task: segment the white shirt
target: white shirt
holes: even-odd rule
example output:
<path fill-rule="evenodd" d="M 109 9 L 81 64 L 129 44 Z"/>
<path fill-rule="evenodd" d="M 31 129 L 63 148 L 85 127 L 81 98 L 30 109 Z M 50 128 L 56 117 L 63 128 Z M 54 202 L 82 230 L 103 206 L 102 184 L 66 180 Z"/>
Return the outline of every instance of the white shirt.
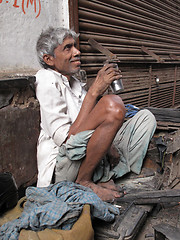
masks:
<path fill-rule="evenodd" d="M 40 135 L 38 140 L 37 149 L 38 175 L 38 179 L 37 186 L 42 187 L 48 186 L 51 182 L 56 161 L 56 157 L 58 153 L 58 148 L 65 140 L 68 135 L 68 132 L 71 125 L 75 120 L 79 112 L 86 93 L 81 82 L 73 77 L 72 84 L 70 88 L 69 82 L 67 78 L 61 74 L 53 70 L 49 69 L 42 69 L 37 72 L 36 77 L 36 96 L 39 101 L 40 105 L 41 122 L 40 126 L 41 128 Z"/>

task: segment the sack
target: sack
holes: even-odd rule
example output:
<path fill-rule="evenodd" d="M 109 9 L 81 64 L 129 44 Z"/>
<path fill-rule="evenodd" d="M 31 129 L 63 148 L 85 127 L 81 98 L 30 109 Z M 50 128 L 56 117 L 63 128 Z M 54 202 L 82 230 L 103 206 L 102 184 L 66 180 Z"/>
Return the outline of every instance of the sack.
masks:
<path fill-rule="evenodd" d="M 37 231 L 37 232 L 29 230 L 25 230 L 25 229 L 21 230 L 19 237 L 19 240 L 50 240 L 48 239 L 57 240 L 93 240 L 94 238 L 94 231 L 92 227 L 91 217 L 90 210 L 90 205 L 85 205 L 81 214 L 79 218 L 73 226 L 71 230 L 50 229 L 46 229 L 42 231 Z M 0 218 L 0 226 L 19 217 L 23 211 L 23 207 L 26 202 L 26 197 L 19 199 L 18 203 L 15 208 L 12 209 L 8 211 L 1 217 Z"/>

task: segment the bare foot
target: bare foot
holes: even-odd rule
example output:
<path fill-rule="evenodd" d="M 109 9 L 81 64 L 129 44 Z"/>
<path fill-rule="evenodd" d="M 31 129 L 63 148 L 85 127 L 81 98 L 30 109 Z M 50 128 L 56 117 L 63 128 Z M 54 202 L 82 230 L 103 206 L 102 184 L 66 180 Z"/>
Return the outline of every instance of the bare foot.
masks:
<path fill-rule="evenodd" d="M 107 182 L 101 182 L 97 183 L 97 185 L 102 187 L 105 188 L 115 191 L 119 192 L 121 196 L 124 196 L 125 193 L 123 189 L 114 183 L 114 182 L 112 179 Z"/>
<path fill-rule="evenodd" d="M 86 181 L 82 181 L 77 183 L 86 187 L 88 187 L 92 189 L 94 193 L 96 193 L 99 198 L 104 201 L 108 202 L 112 202 L 117 198 L 121 197 L 120 193 L 117 191 L 111 189 L 105 188 L 93 183 L 93 182 Z"/>

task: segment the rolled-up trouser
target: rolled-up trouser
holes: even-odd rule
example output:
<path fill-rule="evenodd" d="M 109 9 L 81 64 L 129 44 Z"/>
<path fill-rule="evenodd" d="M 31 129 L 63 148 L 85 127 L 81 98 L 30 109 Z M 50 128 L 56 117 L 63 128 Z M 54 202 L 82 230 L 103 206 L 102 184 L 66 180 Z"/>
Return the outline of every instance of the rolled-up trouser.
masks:
<path fill-rule="evenodd" d="M 79 133 L 75 135 L 71 135 L 69 139 L 59 148 L 59 153 L 56 158 L 55 175 L 55 182 L 63 181 L 65 180 L 74 182 L 78 174 L 79 168 L 84 157 L 85 157 L 86 153 L 87 144 L 94 131 L 95 130 L 88 130 Z"/>
<path fill-rule="evenodd" d="M 137 174 L 139 174 L 141 170 L 142 164 L 148 148 L 149 143 L 153 135 L 156 128 L 156 121 L 154 115 L 148 110 L 145 109 L 138 112 L 135 116 L 123 123 L 122 127 L 118 131 L 113 142 L 113 143 L 118 150 L 120 155 L 120 160 L 118 164 L 112 170 L 106 157 L 103 158 L 98 165 L 94 173 L 93 178 L 94 182 L 100 181 L 105 182 L 112 178 L 114 179 L 118 178 L 131 171 Z M 55 174 L 55 182 L 64 180 L 75 181 L 78 173 L 81 162 L 86 153 L 86 147 L 89 140 L 94 131 L 90 130 L 79 133 L 73 136 L 63 145 L 61 147 L 57 158 Z"/>

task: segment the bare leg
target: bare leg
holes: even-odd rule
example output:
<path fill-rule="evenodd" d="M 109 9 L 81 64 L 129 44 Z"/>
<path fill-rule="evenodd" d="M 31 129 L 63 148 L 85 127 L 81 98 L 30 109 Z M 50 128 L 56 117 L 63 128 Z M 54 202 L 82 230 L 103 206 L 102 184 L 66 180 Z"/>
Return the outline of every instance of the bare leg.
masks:
<path fill-rule="evenodd" d="M 117 197 L 121 196 L 119 192 L 114 189 L 107 188 L 97 185 L 92 182 L 92 176 L 95 169 L 99 162 L 107 152 L 117 132 L 121 126 L 124 120 L 125 110 L 124 106 L 121 100 L 118 96 L 112 96 L 108 95 L 108 96 L 103 97 L 88 116 L 87 121 L 85 121 L 85 124 L 78 129 L 79 133 L 81 131 L 93 129 L 95 130 L 93 134 L 88 143 L 87 147 L 86 156 L 81 165 L 76 181 L 76 183 L 89 187 L 104 201 L 112 200 Z"/>

